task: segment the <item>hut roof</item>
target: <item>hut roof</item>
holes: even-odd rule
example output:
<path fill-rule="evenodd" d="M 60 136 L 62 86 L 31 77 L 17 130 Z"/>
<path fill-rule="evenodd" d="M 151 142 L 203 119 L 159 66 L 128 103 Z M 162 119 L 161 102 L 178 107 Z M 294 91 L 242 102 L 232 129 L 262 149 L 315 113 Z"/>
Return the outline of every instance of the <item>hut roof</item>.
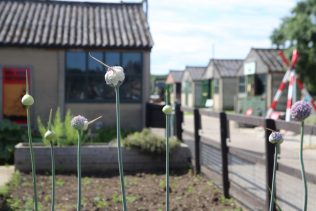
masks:
<path fill-rule="evenodd" d="M 182 81 L 182 79 L 184 71 L 180 70 L 170 70 L 166 80 L 167 85 L 168 84 L 177 83 L 181 83 Z"/>
<path fill-rule="evenodd" d="M 206 69 L 206 67 L 200 66 L 186 66 L 185 71 L 188 71 L 191 77 L 192 81 L 196 81 L 203 80 L 204 78 L 204 73 Z"/>
<path fill-rule="evenodd" d="M 282 71 L 284 70 L 284 66 L 279 56 L 278 55 L 278 49 L 268 49 L 256 48 L 252 48 L 252 50 L 256 52 L 270 71 Z"/>

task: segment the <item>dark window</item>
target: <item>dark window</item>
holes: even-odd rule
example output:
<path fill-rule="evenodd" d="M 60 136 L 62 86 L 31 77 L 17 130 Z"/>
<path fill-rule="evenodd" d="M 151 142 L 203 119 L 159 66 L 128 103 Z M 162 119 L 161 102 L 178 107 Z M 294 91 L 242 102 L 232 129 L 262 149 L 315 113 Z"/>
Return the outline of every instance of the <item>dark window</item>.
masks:
<path fill-rule="evenodd" d="M 106 85 L 104 78 L 106 68 L 89 57 L 87 52 L 79 51 L 70 51 L 66 53 L 66 93 L 65 97 L 67 102 L 115 102 L 115 96 L 114 89 Z M 142 54 L 137 52 L 130 53 L 118 52 L 102 52 L 98 51 L 96 52 L 90 52 L 93 56 L 102 61 L 105 61 L 108 65 L 113 66 L 118 65 L 123 66 L 126 75 L 124 83 L 120 86 L 120 98 L 122 102 L 140 102 L 142 97 Z"/>
<path fill-rule="evenodd" d="M 239 79 L 239 93 L 245 93 L 246 89 L 245 88 L 245 76 L 240 76 Z"/>
<path fill-rule="evenodd" d="M 255 95 L 261 95 L 265 93 L 266 85 L 266 74 L 258 74 L 256 75 L 255 76 Z"/>

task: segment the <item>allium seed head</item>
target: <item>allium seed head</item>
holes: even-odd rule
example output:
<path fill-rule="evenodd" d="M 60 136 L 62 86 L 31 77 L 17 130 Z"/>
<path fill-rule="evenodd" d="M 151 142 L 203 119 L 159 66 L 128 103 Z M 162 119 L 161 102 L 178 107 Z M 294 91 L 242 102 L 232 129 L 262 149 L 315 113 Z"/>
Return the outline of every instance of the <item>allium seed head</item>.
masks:
<path fill-rule="evenodd" d="M 279 132 L 272 132 L 269 137 L 269 142 L 273 144 L 281 144 L 283 141 L 283 137 L 281 133 Z"/>
<path fill-rule="evenodd" d="M 105 79 L 106 83 L 107 84 L 113 87 L 117 87 L 121 85 L 123 82 L 125 78 L 124 69 L 120 66 L 114 66 L 110 68 L 109 67 L 105 75 Z"/>
<path fill-rule="evenodd" d="M 311 113 L 312 108 L 311 107 L 307 102 L 303 101 L 298 101 L 292 106 L 291 111 L 291 116 L 293 120 L 298 121 L 304 121 Z"/>
<path fill-rule="evenodd" d="M 24 106 L 29 106 L 33 105 L 34 101 L 34 99 L 31 95 L 27 94 L 26 94 L 22 97 L 21 102 Z"/>
<path fill-rule="evenodd" d="M 49 141 L 52 142 L 56 139 L 56 135 L 53 131 L 49 130 L 48 129 L 44 135 L 44 138 Z"/>
<path fill-rule="evenodd" d="M 84 123 L 89 121 L 84 117 L 80 115 L 73 117 L 71 121 L 71 126 L 76 129 L 79 130 L 85 130 L 87 123 Z"/>
<path fill-rule="evenodd" d="M 172 107 L 169 105 L 165 105 L 162 110 L 165 114 L 171 114 L 172 112 Z"/>

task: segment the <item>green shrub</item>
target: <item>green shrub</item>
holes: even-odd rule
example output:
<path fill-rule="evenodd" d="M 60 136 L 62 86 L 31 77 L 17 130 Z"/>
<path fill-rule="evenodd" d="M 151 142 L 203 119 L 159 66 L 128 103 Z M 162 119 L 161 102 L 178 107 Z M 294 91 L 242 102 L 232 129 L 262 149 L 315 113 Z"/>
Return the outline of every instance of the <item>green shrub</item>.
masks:
<path fill-rule="evenodd" d="M 60 146 L 69 145 L 73 145 L 77 143 L 77 133 L 75 129 L 71 127 L 71 123 L 72 115 L 70 110 L 68 110 L 65 117 L 63 122 L 60 114 L 60 110 L 59 107 L 56 111 L 56 113 L 52 123 L 52 129 L 55 133 L 57 138 L 57 145 Z M 37 119 L 38 129 L 42 137 L 43 143 L 48 144 L 44 138 L 44 135 L 47 130 L 46 126 L 42 123 L 41 117 L 37 117 Z"/>
<path fill-rule="evenodd" d="M 132 134 L 127 136 L 123 141 L 124 146 L 128 148 L 135 148 L 140 150 L 143 152 L 153 154 L 161 154 L 165 153 L 165 138 L 158 136 L 154 134 L 148 129 L 144 129 L 140 132 L 136 132 Z M 175 137 L 171 137 L 169 140 L 169 144 L 170 150 L 171 152 L 180 145 L 180 143 Z"/>
<path fill-rule="evenodd" d="M 0 123 L 0 162 L 5 162 L 5 163 L 14 161 L 13 160 L 14 150 L 14 146 L 18 143 L 22 141 L 27 141 L 27 138 L 26 129 L 19 125 L 11 122 L 12 121 L 6 120 L 2 120 Z"/>
<path fill-rule="evenodd" d="M 96 135 L 93 137 L 89 138 L 89 142 L 98 143 L 108 143 L 112 141 L 116 140 L 116 128 L 104 127 L 97 129 L 95 132 Z M 136 131 L 130 130 L 121 130 L 121 138 L 123 138 L 123 139 L 128 135 Z"/>

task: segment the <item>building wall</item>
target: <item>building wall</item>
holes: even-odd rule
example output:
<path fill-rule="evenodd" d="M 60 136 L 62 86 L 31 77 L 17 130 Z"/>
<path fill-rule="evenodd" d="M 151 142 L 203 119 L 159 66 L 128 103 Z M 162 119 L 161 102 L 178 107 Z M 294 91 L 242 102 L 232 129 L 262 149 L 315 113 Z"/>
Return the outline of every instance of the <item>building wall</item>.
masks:
<path fill-rule="evenodd" d="M 58 78 L 59 72 L 57 71 L 59 67 L 58 65 L 59 63 L 58 59 L 61 53 L 63 55 L 63 51 L 58 50 L 54 50 L 38 49 L 37 50 L 24 48 L 0 48 L 0 65 L 3 67 L 17 67 L 22 68 L 27 67 L 31 69 L 31 80 L 30 91 L 35 100 L 34 104 L 31 108 L 32 121 L 33 125 L 37 116 L 41 116 L 47 119 L 49 114 L 49 108 L 56 108 L 60 102 L 58 86 L 59 83 Z M 2 87 L 2 81 L 1 79 L 0 84 Z M 2 109 L 0 112 L 2 113 Z M 2 95 L 1 100 L 2 102 Z"/>
<path fill-rule="evenodd" d="M 221 111 L 222 109 L 222 101 L 221 97 L 219 93 L 215 94 L 215 92 L 213 96 L 214 110 L 217 111 Z"/>
<path fill-rule="evenodd" d="M 79 114 L 85 115 L 89 118 L 93 118 L 100 115 L 103 115 L 102 121 L 103 121 L 105 125 L 115 126 L 115 103 L 65 103 L 65 51 L 62 50 L 15 48 L 0 48 L 0 66 L 17 67 L 29 67 L 31 70 L 31 94 L 35 100 L 35 104 L 31 107 L 32 115 L 32 122 L 35 126 L 37 116 L 41 116 L 42 120 L 46 122 L 48 118 L 49 109 L 51 108 L 55 109 L 59 106 L 63 115 L 69 107 L 74 115 Z M 145 113 L 146 103 L 149 98 L 150 66 L 150 51 L 143 51 L 143 96 L 142 103 L 129 103 L 121 104 L 121 123 L 123 127 L 138 129 L 145 127 Z M 2 102 L 2 92 L 0 89 L 0 98 Z M 2 80 L 0 80 L 0 85 L 2 88 Z M 0 112 L 2 116 L 2 108 Z"/>
<path fill-rule="evenodd" d="M 245 59 L 242 65 L 241 65 L 239 70 L 238 73 L 239 76 L 244 75 L 244 66 L 246 63 L 255 62 L 255 66 L 256 72 L 254 73 L 258 74 L 263 73 L 267 73 L 269 71 L 265 63 L 263 63 L 263 62 L 257 53 L 253 50 L 251 50 L 247 57 Z"/>
<path fill-rule="evenodd" d="M 234 108 L 234 101 L 235 97 L 237 94 L 236 86 L 238 86 L 237 79 L 237 78 L 232 77 L 228 78 L 227 76 L 227 78 L 223 78 L 219 81 L 221 81 L 222 91 L 222 109 L 225 110 L 233 110 Z"/>

